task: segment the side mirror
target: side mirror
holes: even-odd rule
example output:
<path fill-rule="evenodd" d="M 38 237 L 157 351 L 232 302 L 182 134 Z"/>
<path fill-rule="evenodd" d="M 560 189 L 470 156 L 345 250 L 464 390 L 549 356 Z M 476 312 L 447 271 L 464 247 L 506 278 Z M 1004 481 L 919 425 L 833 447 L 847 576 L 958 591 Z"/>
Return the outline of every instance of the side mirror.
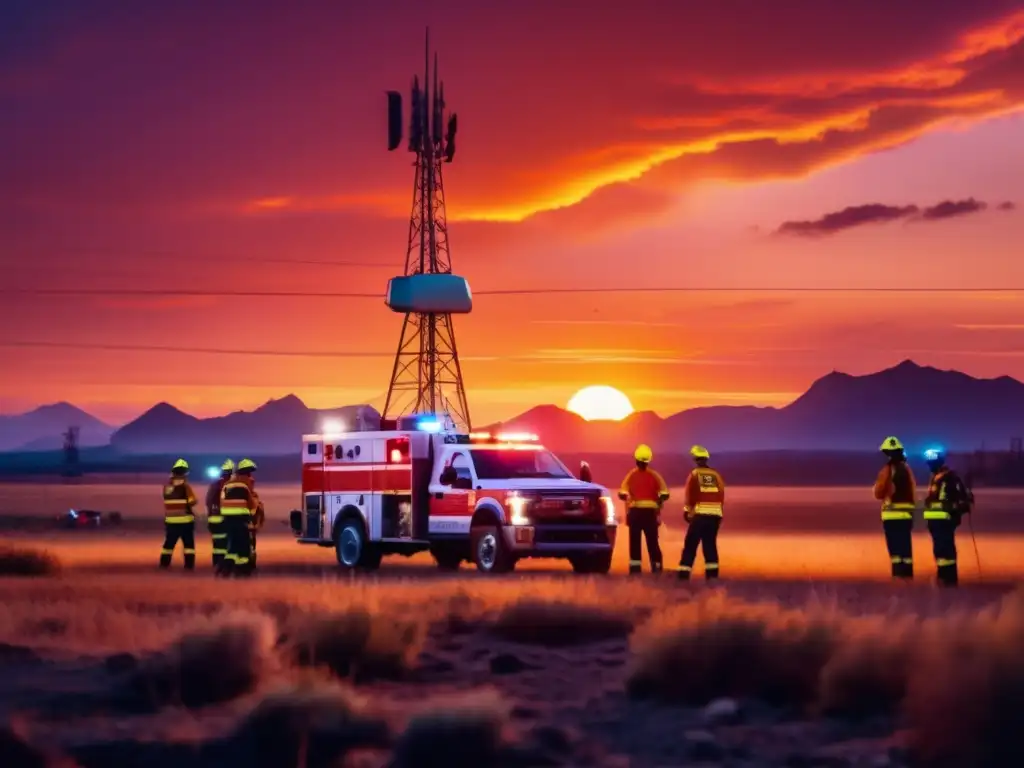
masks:
<path fill-rule="evenodd" d="M 439 482 L 443 485 L 452 486 L 457 478 L 457 473 L 455 469 L 449 466 L 443 469 L 439 477 Z"/>
<path fill-rule="evenodd" d="M 588 483 L 593 482 L 591 470 L 589 464 L 585 461 L 581 461 L 579 476 L 580 480 Z"/>

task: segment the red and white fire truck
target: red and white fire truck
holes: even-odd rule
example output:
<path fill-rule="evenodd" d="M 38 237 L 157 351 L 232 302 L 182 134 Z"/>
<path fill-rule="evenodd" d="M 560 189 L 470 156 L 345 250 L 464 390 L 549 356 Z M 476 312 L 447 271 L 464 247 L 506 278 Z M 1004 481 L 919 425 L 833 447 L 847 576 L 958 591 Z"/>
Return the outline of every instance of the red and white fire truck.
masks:
<path fill-rule="evenodd" d="M 518 559 L 529 557 L 567 558 L 578 573 L 608 573 L 617 533 L 616 509 L 606 488 L 577 478 L 532 435 L 445 432 L 438 420 L 406 418 L 393 425 L 400 429 L 303 436 L 302 509 L 291 512 L 291 528 L 299 543 L 335 548 L 338 561 L 345 568 L 377 569 L 384 555 L 430 551 L 440 568 L 455 571 L 465 559 L 485 573 L 510 572 Z"/>

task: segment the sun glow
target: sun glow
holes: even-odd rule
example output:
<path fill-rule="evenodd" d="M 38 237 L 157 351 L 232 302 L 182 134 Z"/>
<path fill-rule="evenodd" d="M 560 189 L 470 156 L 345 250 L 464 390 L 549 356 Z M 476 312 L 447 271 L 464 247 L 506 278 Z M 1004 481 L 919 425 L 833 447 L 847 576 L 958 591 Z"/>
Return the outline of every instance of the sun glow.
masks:
<path fill-rule="evenodd" d="M 567 406 L 568 410 L 577 414 L 586 420 L 621 420 L 633 413 L 634 409 L 628 397 L 622 391 L 605 385 L 587 386 L 580 390 L 570 398 Z"/>

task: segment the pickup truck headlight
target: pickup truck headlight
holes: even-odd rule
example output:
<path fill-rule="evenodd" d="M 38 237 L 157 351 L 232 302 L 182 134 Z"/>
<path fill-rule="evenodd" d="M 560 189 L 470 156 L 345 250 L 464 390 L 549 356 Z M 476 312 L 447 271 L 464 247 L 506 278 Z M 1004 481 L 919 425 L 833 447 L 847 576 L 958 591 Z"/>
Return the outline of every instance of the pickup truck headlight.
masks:
<path fill-rule="evenodd" d="M 526 512 L 529 500 L 516 492 L 512 492 L 506 497 L 506 502 L 510 515 L 510 524 L 516 526 L 528 525 L 529 521 Z"/>
<path fill-rule="evenodd" d="M 605 513 L 606 525 L 617 525 L 617 515 L 614 502 L 611 496 L 601 496 L 601 500 Z"/>

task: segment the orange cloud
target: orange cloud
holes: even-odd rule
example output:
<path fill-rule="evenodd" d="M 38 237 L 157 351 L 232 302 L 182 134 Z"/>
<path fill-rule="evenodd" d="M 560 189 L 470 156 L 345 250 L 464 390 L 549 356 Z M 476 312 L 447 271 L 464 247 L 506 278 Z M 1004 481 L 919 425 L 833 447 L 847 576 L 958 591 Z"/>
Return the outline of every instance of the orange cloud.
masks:
<path fill-rule="evenodd" d="M 569 140 L 542 148 L 549 161 L 536 169 L 528 162 L 488 169 L 459 178 L 460 191 L 449 203 L 450 220 L 495 223 L 528 222 L 537 227 L 589 233 L 669 212 L 681 187 L 707 179 L 748 180 L 798 176 L 906 142 L 949 120 L 979 120 L 1012 112 L 1024 107 L 1024 11 L 997 20 L 978 22 L 938 52 L 885 68 L 807 65 L 807 72 L 773 72 L 769 62 L 761 73 L 749 71 L 718 77 L 691 70 L 638 84 L 634 91 L 573 115 L 574 124 L 558 129 Z M 386 216 L 407 216 L 408 202 L 406 189 L 312 198 L 296 196 L 285 210 L 369 207 Z M 595 120 L 609 125 L 602 140 L 590 140 L 585 122 Z M 874 62 L 867 39 L 862 60 Z M 662 71 L 672 67 L 670 58 L 660 63 Z M 664 110 L 660 105 L 679 104 L 679 108 Z"/>

